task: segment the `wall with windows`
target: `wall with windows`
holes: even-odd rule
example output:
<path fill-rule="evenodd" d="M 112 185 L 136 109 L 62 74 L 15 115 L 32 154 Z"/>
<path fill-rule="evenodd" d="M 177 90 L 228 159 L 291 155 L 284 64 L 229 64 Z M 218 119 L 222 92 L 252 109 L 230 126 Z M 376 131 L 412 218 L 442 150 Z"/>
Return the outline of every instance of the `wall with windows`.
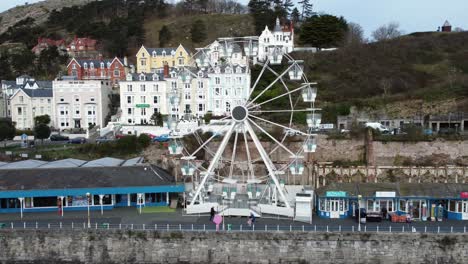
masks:
<path fill-rule="evenodd" d="M 34 129 L 34 117 L 42 115 L 49 115 L 51 119 L 51 126 L 54 126 L 54 118 L 52 108 L 53 106 L 52 101 L 53 97 L 31 97 L 21 90 L 20 90 L 10 99 L 11 107 L 11 113 L 12 121 L 16 123 L 16 129 Z"/>
<path fill-rule="evenodd" d="M 53 92 L 54 90 L 53 104 L 56 127 L 62 130 L 75 128 L 87 129 L 90 125 L 95 126 L 106 127 L 105 121 L 109 111 L 110 95 L 112 91 L 110 80 L 91 80 L 73 81 L 57 80 L 53 82 Z"/>

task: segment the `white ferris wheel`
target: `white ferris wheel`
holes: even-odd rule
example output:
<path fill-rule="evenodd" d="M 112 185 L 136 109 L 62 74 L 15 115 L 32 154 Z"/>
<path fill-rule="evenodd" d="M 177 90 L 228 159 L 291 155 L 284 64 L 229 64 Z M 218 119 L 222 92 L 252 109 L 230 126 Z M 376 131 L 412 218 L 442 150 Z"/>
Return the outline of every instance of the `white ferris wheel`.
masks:
<path fill-rule="evenodd" d="M 317 93 L 316 83 L 309 82 L 304 72 L 303 61 L 296 60 L 280 48 L 272 46 L 269 54 L 264 62 L 256 62 L 258 74 L 248 92 L 248 98 L 241 103 L 232 107 L 230 113 L 210 124 L 205 124 L 205 129 L 212 132 L 209 136 L 198 130 L 193 134 L 198 146 L 189 148 L 181 137 L 173 137 L 169 145 L 169 152 L 180 159 L 182 175 L 193 182 L 193 190 L 187 193 L 187 213 L 198 213 L 209 212 L 212 206 L 225 215 L 248 215 L 253 212 L 258 213 L 269 213 L 290 216 L 294 214 L 294 205 L 284 182 L 285 175 L 302 175 L 304 171 L 303 159 L 307 153 L 315 152 L 317 146 L 316 135 L 321 119 L 320 109 L 314 107 Z M 244 49 L 245 54 L 249 55 L 257 51 L 252 39 L 223 39 L 225 55 L 229 56 L 233 46 L 238 45 Z M 292 149 L 286 144 L 290 136 L 303 141 L 301 148 Z M 274 163 L 271 157 L 275 156 L 290 157 L 287 163 Z M 300 118 L 306 119 L 303 126 L 296 124 Z M 203 158 L 196 158 L 203 151 Z"/>

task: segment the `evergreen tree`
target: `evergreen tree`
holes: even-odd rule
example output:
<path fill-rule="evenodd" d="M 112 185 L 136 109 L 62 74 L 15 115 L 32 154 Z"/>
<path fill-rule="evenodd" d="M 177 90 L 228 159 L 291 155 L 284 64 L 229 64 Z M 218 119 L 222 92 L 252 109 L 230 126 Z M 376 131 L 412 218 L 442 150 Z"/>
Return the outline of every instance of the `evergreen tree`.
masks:
<path fill-rule="evenodd" d="M 292 0 L 285 0 L 283 5 L 283 9 L 284 9 L 288 17 L 292 17 L 292 9 L 294 6 L 294 2 L 293 4 Z"/>
<path fill-rule="evenodd" d="M 273 0 L 273 6 L 275 14 L 275 17 L 284 18 L 286 18 L 287 14 L 287 10 L 286 10 L 282 0 Z"/>
<path fill-rule="evenodd" d="M 301 0 L 297 3 L 302 7 L 301 18 L 303 20 L 312 16 L 313 14 L 313 4 L 309 1 L 311 0 Z"/>
<path fill-rule="evenodd" d="M 165 25 L 164 25 L 159 32 L 159 46 L 161 47 L 165 47 L 167 43 L 171 40 L 172 36 L 170 31 L 168 27 Z"/>
<path fill-rule="evenodd" d="M 292 22 L 295 24 L 300 20 L 300 15 L 301 17 L 299 10 L 296 8 L 294 8 L 291 13 L 291 16 L 290 17 Z"/>
<path fill-rule="evenodd" d="M 204 41 L 206 39 L 207 35 L 206 31 L 206 27 L 205 23 L 201 20 L 199 19 L 195 21 L 194 22 L 191 27 L 190 34 L 191 32 L 191 38 L 193 43 L 200 43 Z"/>
<path fill-rule="evenodd" d="M 255 30 L 256 34 L 260 34 L 266 26 L 273 26 L 276 18 L 275 13 L 270 7 L 271 7 L 270 1 L 266 0 L 250 0 L 248 6 L 250 14 L 253 16 L 254 20 Z"/>
<path fill-rule="evenodd" d="M 48 125 L 41 123 L 34 127 L 34 134 L 36 139 L 41 139 L 42 143 L 43 141 L 43 140 L 49 137 L 51 133 L 50 127 Z"/>
<path fill-rule="evenodd" d="M 300 31 L 299 39 L 302 44 L 308 44 L 318 48 L 323 48 L 336 47 L 340 45 L 344 39 L 346 33 L 348 29 L 348 25 L 346 21 L 343 17 L 338 17 L 331 15 L 326 14 L 322 15 L 315 15 L 307 19 L 303 24 Z"/>

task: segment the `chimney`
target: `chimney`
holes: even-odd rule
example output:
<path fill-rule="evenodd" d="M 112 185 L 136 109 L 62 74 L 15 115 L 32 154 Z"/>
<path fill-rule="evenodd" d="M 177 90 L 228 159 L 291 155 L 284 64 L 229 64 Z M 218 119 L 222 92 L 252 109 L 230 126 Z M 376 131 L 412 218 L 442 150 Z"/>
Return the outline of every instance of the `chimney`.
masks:
<path fill-rule="evenodd" d="M 98 59 L 100 61 L 104 60 L 103 59 L 103 55 L 100 53 L 99 52 Z"/>
<path fill-rule="evenodd" d="M 164 68 L 163 75 L 164 73 L 164 78 L 168 78 L 169 76 L 169 66 L 166 62 L 166 64 L 164 64 Z"/>
<path fill-rule="evenodd" d="M 125 67 L 128 67 L 128 59 L 126 55 L 124 58 L 124 61 L 123 62 Z"/>

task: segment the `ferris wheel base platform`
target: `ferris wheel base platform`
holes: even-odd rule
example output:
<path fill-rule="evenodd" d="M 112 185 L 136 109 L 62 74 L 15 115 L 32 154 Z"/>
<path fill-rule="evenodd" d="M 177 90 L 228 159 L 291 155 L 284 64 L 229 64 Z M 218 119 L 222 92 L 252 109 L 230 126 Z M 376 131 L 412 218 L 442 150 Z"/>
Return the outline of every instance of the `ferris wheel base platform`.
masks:
<path fill-rule="evenodd" d="M 287 207 L 276 206 L 275 204 L 258 204 L 257 207 L 258 208 L 257 211 L 261 212 L 261 214 L 277 215 L 289 217 L 294 217 L 295 214 L 293 206 L 289 208 Z"/>

